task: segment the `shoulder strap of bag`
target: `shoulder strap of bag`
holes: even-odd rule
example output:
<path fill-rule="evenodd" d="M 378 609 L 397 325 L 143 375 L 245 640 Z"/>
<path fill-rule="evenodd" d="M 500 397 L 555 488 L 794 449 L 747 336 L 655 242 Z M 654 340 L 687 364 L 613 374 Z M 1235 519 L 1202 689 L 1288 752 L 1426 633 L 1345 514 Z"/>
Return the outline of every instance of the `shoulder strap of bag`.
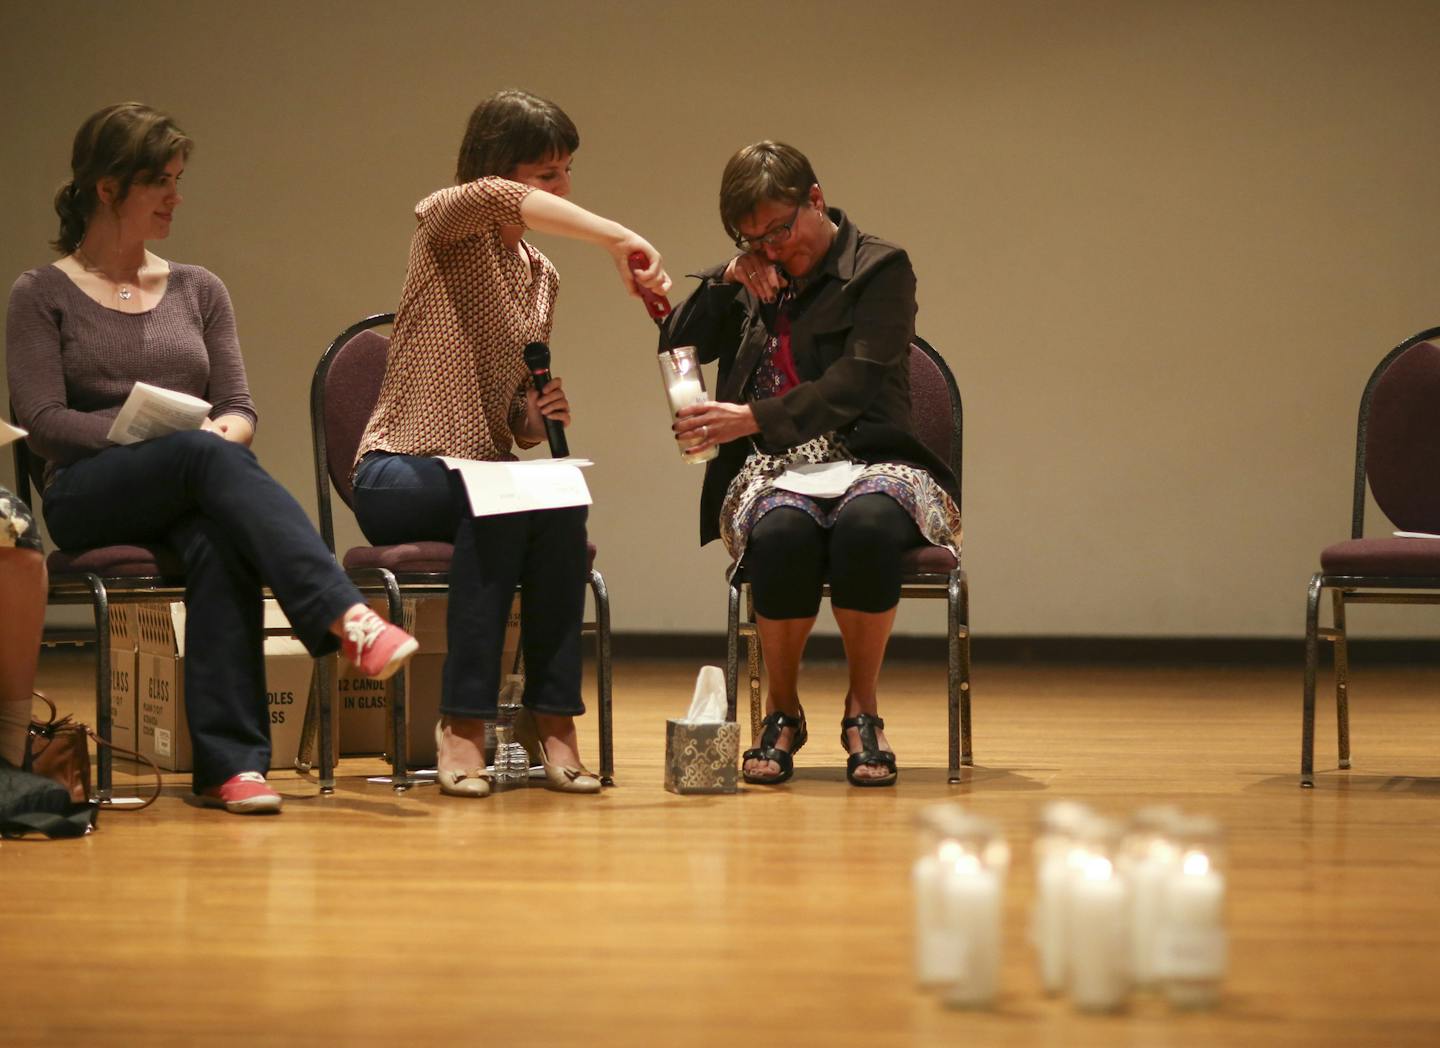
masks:
<path fill-rule="evenodd" d="M 110 749 L 112 753 L 124 756 L 146 764 L 154 776 L 154 792 L 138 806 L 120 806 L 106 805 L 112 810 L 137 812 L 151 805 L 158 799 L 163 787 L 163 779 L 159 768 L 152 759 L 136 751 L 118 746 L 100 736 L 91 728 L 84 726 L 85 733 L 99 746 L 104 746 Z"/>
<path fill-rule="evenodd" d="M 97 745 L 110 748 L 115 753 L 148 765 L 155 779 L 153 794 L 138 806 L 106 806 L 118 811 L 132 811 L 137 812 L 148 807 L 158 799 L 163 787 L 163 779 L 159 768 L 152 759 L 136 751 L 117 746 L 110 741 L 102 737 L 87 725 L 77 724 Z M 50 710 L 50 719 L 41 727 L 48 728 L 57 724 L 58 710 L 54 703 L 43 692 L 33 691 L 33 696 L 41 700 Z M 27 749 L 26 760 L 28 766 L 30 755 Z M 27 766 L 25 770 L 32 770 Z"/>

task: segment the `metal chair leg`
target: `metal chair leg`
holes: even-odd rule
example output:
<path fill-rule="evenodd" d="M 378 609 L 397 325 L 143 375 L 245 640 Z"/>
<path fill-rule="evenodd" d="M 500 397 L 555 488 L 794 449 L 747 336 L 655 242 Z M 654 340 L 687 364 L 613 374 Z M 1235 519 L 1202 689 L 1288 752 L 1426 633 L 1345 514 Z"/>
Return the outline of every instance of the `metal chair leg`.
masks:
<path fill-rule="evenodd" d="M 960 689 L 961 693 L 962 765 L 973 766 L 973 755 L 971 721 L 971 633 L 968 596 L 968 578 L 962 570 L 960 576 L 961 599 L 960 603 L 961 615 L 960 637 L 961 645 L 961 674 Z"/>
<path fill-rule="evenodd" d="M 960 773 L 961 755 L 961 720 L 960 619 L 960 587 L 957 570 L 950 573 L 947 597 L 947 719 L 948 781 L 953 784 L 962 781 Z"/>
<path fill-rule="evenodd" d="M 1302 714 L 1302 744 L 1300 784 L 1302 788 L 1313 788 L 1314 782 L 1313 755 L 1314 744 L 1315 694 L 1319 639 L 1318 632 L 1318 608 L 1323 586 L 1323 576 L 1317 572 L 1310 580 L 1307 595 L 1305 657 Z"/>
<path fill-rule="evenodd" d="M 102 738 L 109 740 L 113 738 L 111 707 L 113 682 L 112 677 L 108 594 L 101 579 L 93 574 L 85 575 L 85 581 L 91 592 L 96 632 L 96 732 Z M 113 757 L 109 746 L 96 746 L 96 798 L 101 804 L 110 801 L 113 795 Z"/>
<path fill-rule="evenodd" d="M 387 680 L 387 698 L 391 715 L 392 742 L 391 747 L 392 777 L 392 788 L 397 792 L 402 792 L 410 787 L 408 759 L 408 695 L 408 671 L 403 668 Z M 391 623 L 404 622 L 404 606 L 398 584 L 393 573 L 387 571 L 382 575 L 387 597 L 387 608 Z"/>
<path fill-rule="evenodd" d="M 1333 623 L 1335 634 L 1333 641 L 1339 768 L 1350 769 L 1350 739 L 1348 709 L 1348 658 L 1345 616 L 1345 592 L 1339 588 L 1332 590 Z"/>
<path fill-rule="evenodd" d="M 761 696 L 761 662 L 763 654 L 759 640 L 754 605 L 753 590 L 747 585 L 745 589 L 746 600 L 745 633 L 747 644 L 747 660 L 750 690 L 750 714 L 752 734 L 752 744 L 758 743 L 763 715 Z"/>
<path fill-rule="evenodd" d="M 600 707 L 600 779 L 603 786 L 614 786 L 612 684 L 610 612 L 607 587 L 600 573 L 592 569 L 590 573 L 590 584 L 595 604 L 597 676 Z"/>
<path fill-rule="evenodd" d="M 732 721 L 737 720 L 739 659 L 738 655 L 739 641 L 739 618 L 740 596 L 738 584 L 732 581 L 728 584 L 727 623 L 726 693 L 727 699 L 727 720 Z"/>
<path fill-rule="evenodd" d="M 318 779 L 321 792 L 325 794 L 333 793 L 335 788 L 336 745 L 332 712 L 332 702 L 338 674 L 338 657 L 326 657 L 317 660 L 314 677 L 314 690 L 319 696 L 317 719 L 315 730 L 319 740 L 319 756 Z M 305 741 L 302 737 L 302 755 L 305 749 Z M 312 698 L 311 709 L 317 705 Z"/>

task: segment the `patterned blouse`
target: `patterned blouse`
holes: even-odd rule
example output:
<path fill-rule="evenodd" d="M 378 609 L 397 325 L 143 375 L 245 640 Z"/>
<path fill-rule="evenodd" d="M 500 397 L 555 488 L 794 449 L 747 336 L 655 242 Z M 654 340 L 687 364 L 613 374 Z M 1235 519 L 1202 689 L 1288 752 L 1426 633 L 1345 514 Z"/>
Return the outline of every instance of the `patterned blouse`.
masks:
<path fill-rule="evenodd" d="M 450 456 L 491 461 L 508 458 L 513 445 L 533 446 L 533 441 L 518 442 L 514 430 L 524 419 L 528 375 L 521 352 L 528 342 L 549 340 L 558 285 L 556 268 L 539 250 L 521 240 L 518 252 L 507 248 L 501 237 L 501 226 L 522 224 L 521 203 L 534 188 L 494 176 L 436 191 L 416 206 L 419 227 L 412 240 L 408 267 L 378 402 L 360 442 L 356 461 L 374 450 L 421 456 Z"/>

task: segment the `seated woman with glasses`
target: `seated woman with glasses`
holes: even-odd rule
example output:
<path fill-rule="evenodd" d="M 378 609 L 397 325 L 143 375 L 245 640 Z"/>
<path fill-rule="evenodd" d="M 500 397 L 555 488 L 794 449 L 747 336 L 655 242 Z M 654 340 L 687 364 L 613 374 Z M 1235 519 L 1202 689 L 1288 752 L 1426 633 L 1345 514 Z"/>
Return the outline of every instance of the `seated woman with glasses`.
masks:
<path fill-rule="evenodd" d="M 716 399 L 682 409 L 673 429 L 692 455 L 718 446 L 720 454 L 708 464 L 701 497 L 701 543 L 720 537 L 751 583 L 768 679 L 767 714 L 759 746 L 744 753 L 744 778 L 754 784 L 777 784 L 792 777 L 794 756 L 808 737 L 797 685 L 799 664 L 827 581 L 847 657 L 849 682 L 840 729 L 850 783 L 858 786 L 891 786 L 898 772 L 878 714 L 877 684 L 900 593 L 900 560 L 906 550 L 929 542 L 959 552 L 961 530 L 955 477 L 911 432 L 908 360 L 916 310 L 914 273 L 904 249 L 859 231 L 840 210 L 829 207 L 808 159 L 793 146 L 764 140 L 736 152 L 723 171 L 720 195 L 721 221 L 741 253 L 701 274 L 701 285 L 671 316 L 661 337 L 665 345 L 694 344 L 702 362 L 719 360 Z M 836 463 L 829 497 L 794 493 L 775 485 L 788 466 Z"/>

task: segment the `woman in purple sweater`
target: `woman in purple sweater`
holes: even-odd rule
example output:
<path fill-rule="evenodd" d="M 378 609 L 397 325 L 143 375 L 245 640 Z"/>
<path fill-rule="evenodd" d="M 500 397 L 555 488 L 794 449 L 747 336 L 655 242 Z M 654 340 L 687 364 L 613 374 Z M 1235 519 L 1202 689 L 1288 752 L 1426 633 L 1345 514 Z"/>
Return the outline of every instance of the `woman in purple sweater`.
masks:
<path fill-rule="evenodd" d="M 22 273 L 11 290 L 6 334 L 8 375 L 14 407 L 32 450 L 45 461 L 42 502 L 50 533 L 62 550 L 126 543 L 164 543 L 184 561 L 187 599 L 185 700 L 195 759 L 194 788 L 202 803 L 238 813 L 278 812 L 282 800 L 263 779 L 270 762 L 269 721 L 263 664 L 262 586 L 270 586 L 301 640 L 317 656 L 341 646 L 345 657 L 370 676 L 389 677 L 417 648 L 414 638 L 376 616 L 338 567 L 298 503 L 260 467 L 249 447 L 256 422 L 226 287 L 202 267 L 171 263 L 146 249 L 146 242 L 169 236 L 191 141 L 168 117 L 136 102 L 105 107 L 85 121 L 74 139 L 71 179 L 57 193 L 59 261 Z M 214 406 L 201 428 L 120 447 L 106 433 L 137 380 L 203 398 Z"/>

